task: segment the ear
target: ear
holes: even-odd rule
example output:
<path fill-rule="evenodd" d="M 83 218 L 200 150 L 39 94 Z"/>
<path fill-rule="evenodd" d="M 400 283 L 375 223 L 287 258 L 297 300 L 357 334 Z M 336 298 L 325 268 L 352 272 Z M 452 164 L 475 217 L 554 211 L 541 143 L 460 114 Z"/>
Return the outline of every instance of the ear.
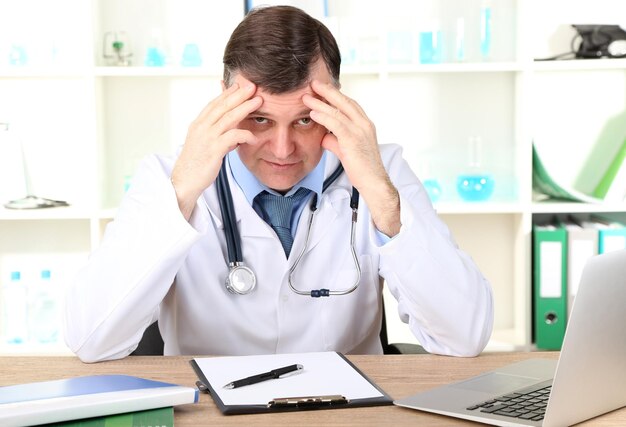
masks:
<path fill-rule="evenodd" d="M 221 83 L 222 91 L 225 91 L 227 88 L 225 83 L 224 80 L 221 80 Z"/>

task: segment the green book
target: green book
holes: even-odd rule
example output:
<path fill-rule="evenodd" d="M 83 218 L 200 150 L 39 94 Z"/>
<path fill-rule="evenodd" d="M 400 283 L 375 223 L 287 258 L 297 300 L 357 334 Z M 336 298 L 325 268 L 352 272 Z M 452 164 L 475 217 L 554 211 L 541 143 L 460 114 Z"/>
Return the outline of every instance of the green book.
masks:
<path fill-rule="evenodd" d="M 148 410 L 97 417 L 50 424 L 46 425 L 50 427 L 174 427 L 174 407 L 166 407 Z"/>
<path fill-rule="evenodd" d="M 593 193 L 594 196 L 600 198 L 604 198 L 607 194 L 626 157 L 626 139 L 624 141 L 611 162 L 609 166 L 600 180 Z"/>

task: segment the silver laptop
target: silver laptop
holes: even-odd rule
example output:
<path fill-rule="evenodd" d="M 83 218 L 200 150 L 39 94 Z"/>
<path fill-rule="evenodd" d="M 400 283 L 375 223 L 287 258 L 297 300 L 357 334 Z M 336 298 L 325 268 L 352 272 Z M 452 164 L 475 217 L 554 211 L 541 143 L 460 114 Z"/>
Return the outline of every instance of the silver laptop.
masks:
<path fill-rule="evenodd" d="M 559 360 L 531 359 L 504 367 L 463 381 L 446 385 L 395 401 L 395 405 L 501 426 L 565 426 L 574 424 L 619 408 L 626 406 L 626 249 L 592 257 L 585 266 L 567 328 Z"/>

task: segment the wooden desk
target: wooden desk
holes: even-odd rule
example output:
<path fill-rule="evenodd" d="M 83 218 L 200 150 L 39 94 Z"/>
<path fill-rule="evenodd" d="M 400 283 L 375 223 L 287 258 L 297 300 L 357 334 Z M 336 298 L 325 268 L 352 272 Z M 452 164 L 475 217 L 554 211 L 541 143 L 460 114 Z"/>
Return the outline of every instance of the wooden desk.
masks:
<path fill-rule="evenodd" d="M 239 415 L 223 416 L 206 393 L 201 393 L 200 404 L 179 406 L 175 412 L 175 423 L 176 427 L 191 426 L 226 426 L 230 425 L 265 426 L 339 425 L 344 426 L 383 426 L 426 425 L 430 426 L 455 425 L 478 425 L 466 421 L 393 406 L 307 411 L 252 415 Z M 534 357 L 557 358 L 558 354 L 553 352 L 537 353 L 488 353 L 475 358 L 458 358 L 423 355 L 348 356 L 358 367 L 396 400 L 446 382 L 457 381 L 503 365 Z M 58 379 L 84 375 L 107 374 L 127 374 L 189 386 L 195 386 L 196 377 L 188 362 L 191 357 L 184 356 L 170 357 L 152 357 L 132 356 L 122 360 L 92 364 L 84 364 L 74 357 L 0 357 L 0 386 L 28 382 Z M 626 407 L 590 421 L 584 425 L 626 426 Z"/>

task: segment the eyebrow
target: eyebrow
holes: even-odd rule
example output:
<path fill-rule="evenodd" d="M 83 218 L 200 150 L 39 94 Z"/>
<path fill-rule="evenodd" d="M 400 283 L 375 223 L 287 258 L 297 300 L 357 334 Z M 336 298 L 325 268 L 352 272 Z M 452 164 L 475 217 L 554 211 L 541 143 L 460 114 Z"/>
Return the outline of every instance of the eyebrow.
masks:
<path fill-rule="evenodd" d="M 272 115 L 268 112 L 261 110 L 256 110 L 248 115 L 248 117 L 253 116 L 272 117 Z M 300 110 L 297 114 L 293 115 L 296 117 L 300 117 L 309 116 L 309 115 L 312 110 L 308 108 L 307 108 Z"/>

